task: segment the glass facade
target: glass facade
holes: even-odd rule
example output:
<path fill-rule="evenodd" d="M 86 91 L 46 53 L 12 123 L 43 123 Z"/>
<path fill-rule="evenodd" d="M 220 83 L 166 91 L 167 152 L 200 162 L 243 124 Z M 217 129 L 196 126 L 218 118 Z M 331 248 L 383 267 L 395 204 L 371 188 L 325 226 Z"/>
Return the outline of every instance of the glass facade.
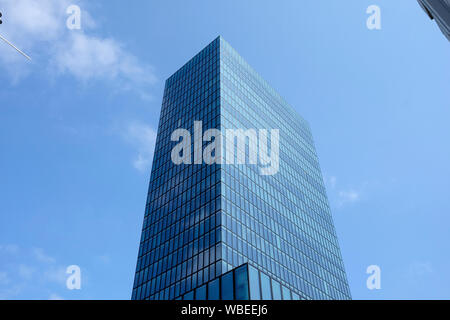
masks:
<path fill-rule="evenodd" d="M 138 258 L 132 299 L 172 299 L 215 278 L 222 273 L 221 255 L 220 166 L 203 164 L 177 165 L 171 161 L 171 150 L 174 144 L 171 140 L 171 133 L 179 127 L 193 130 L 193 121 L 201 119 L 205 127 L 218 129 L 220 120 L 219 61 L 219 41 L 214 41 L 180 69 L 166 81 L 152 167 Z"/>
<path fill-rule="evenodd" d="M 181 296 L 176 297 L 175 300 L 263 300 L 298 300 L 301 298 L 297 293 L 282 285 L 272 278 L 249 264 L 244 264 L 218 277 L 199 287 L 195 288 Z"/>
<path fill-rule="evenodd" d="M 166 81 L 140 245 L 133 289 L 132 299 L 287 299 L 347 299 L 351 298 L 333 222 L 309 125 L 219 36 Z M 182 127 L 193 133 L 213 128 L 224 132 L 228 129 L 279 129 L 279 151 L 274 152 L 279 159 L 279 169 L 273 175 L 261 175 L 259 164 L 206 164 L 200 160 L 196 165 L 196 152 L 199 146 L 194 143 L 191 150 L 194 157 L 193 164 L 173 164 L 170 153 L 177 142 L 171 140 L 172 131 Z M 247 160 L 250 156 L 249 139 L 242 151 Z M 202 121 L 202 128 L 195 127 L 194 121 Z M 223 146 L 222 154 L 226 154 L 229 143 Z M 273 151 L 272 145 L 267 148 Z"/>
<path fill-rule="evenodd" d="M 435 20 L 442 32 L 447 38 L 450 42 L 450 0 L 417 0 L 421 6 L 431 19 Z"/>

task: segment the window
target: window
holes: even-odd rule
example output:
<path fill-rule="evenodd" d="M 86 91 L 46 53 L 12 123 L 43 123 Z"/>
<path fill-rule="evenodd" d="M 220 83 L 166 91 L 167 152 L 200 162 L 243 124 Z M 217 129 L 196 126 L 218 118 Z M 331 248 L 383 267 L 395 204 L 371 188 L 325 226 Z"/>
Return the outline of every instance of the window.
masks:
<path fill-rule="evenodd" d="M 195 290 L 195 299 L 198 300 L 206 300 L 206 285 L 203 285 Z"/>
<path fill-rule="evenodd" d="M 262 299 L 265 300 L 271 300 L 272 298 L 271 290 L 270 279 L 268 276 L 263 273 L 260 273 L 261 279 L 261 285 Z"/>
<path fill-rule="evenodd" d="M 219 287 L 219 278 L 217 278 L 209 283 L 208 286 L 208 300 L 218 300 L 220 299 L 219 292 L 220 294 Z"/>
<path fill-rule="evenodd" d="M 222 300 L 233 300 L 233 293 L 234 289 L 233 282 L 233 273 L 232 271 L 227 273 L 221 277 L 221 286 Z"/>
<path fill-rule="evenodd" d="M 249 299 L 248 286 L 248 267 L 247 265 L 243 265 L 235 270 L 235 278 L 234 276 L 235 284 L 235 299 L 238 300 L 247 300 Z M 259 289 L 258 292 L 259 294 Z"/>
<path fill-rule="evenodd" d="M 253 267 L 249 265 L 248 267 L 249 269 L 249 274 L 250 294 L 250 299 L 253 300 L 259 300 L 261 299 L 260 290 L 260 284 L 258 270 Z"/>
<path fill-rule="evenodd" d="M 186 293 L 183 298 L 185 300 L 194 300 L 194 291 L 189 291 L 191 292 Z"/>
<path fill-rule="evenodd" d="M 291 300 L 291 294 L 289 289 L 284 286 L 282 286 L 283 301 L 284 300 Z"/>
<path fill-rule="evenodd" d="M 276 281 L 272 279 L 272 284 L 273 300 L 281 300 L 281 291 L 280 284 Z"/>

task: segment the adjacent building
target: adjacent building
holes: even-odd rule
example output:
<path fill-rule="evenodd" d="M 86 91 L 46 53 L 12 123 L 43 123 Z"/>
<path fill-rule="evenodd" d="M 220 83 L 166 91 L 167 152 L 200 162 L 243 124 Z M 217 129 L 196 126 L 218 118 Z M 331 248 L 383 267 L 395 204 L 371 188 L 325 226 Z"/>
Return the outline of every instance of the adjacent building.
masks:
<path fill-rule="evenodd" d="M 268 85 L 222 37 L 218 37 L 170 77 L 166 80 L 137 263 L 132 299 L 240 300 L 253 299 L 351 299 L 343 262 L 309 125 L 288 104 L 275 90 Z M 199 146 L 196 134 L 201 136 L 210 128 L 223 132 L 229 129 L 241 130 L 247 134 L 244 146 L 224 144 L 216 152 L 223 158 L 230 148 L 245 155 L 245 160 L 252 159 L 252 139 L 257 139 L 258 152 L 276 155 L 276 167 L 269 163 L 267 157 L 258 157 L 258 162 L 220 161 L 208 164 L 201 159 L 203 145 Z M 174 164 L 172 152 L 177 143 L 173 138 L 174 131 L 181 128 L 192 134 L 192 149 L 181 151 L 182 156 L 192 155 L 191 163 Z M 262 139 L 271 133 L 272 140 L 261 150 Z M 275 169 L 268 173 L 260 169 L 271 165 Z M 279 140 L 275 139 L 271 128 L 279 131 Z"/>

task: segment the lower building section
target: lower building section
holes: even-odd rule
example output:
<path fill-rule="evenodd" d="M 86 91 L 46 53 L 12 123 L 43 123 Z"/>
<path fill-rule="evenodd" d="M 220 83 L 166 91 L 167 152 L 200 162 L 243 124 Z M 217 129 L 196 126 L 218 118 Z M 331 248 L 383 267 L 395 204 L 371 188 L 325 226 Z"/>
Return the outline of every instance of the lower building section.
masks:
<path fill-rule="evenodd" d="M 280 284 L 280 283 L 251 265 L 246 263 L 188 292 L 183 295 L 176 298 L 176 300 L 299 300 L 303 298 L 301 295 Z"/>

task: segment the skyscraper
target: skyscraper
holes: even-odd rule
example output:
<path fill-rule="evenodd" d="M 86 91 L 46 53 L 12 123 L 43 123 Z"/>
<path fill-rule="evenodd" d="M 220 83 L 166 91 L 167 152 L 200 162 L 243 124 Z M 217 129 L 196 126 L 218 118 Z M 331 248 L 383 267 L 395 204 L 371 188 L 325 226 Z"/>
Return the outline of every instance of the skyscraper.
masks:
<path fill-rule="evenodd" d="M 170 77 L 166 81 L 159 124 L 133 289 L 132 299 L 224 299 L 351 299 L 343 263 L 316 153 L 309 126 L 239 55 L 223 38 L 218 37 Z M 210 153 L 218 158 L 212 163 L 205 160 L 204 142 L 218 141 L 206 135 L 210 128 L 228 132 L 226 143 Z M 181 136 L 173 133 L 181 128 L 195 137 L 184 136 L 185 141 L 193 142 L 192 147 L 175 152 L 185 160 L 182 164 L 174 161 L 174 152 Z M 234 146 L 234 136 L 230 147 L 228 133 L 232 129 L 245 135 L 245 144 Z M 232 161 L 243 153 L 246 162 Z M 259 152 L 257 160 L 252 154 L 255 150 Z M 216 160 L 226 155 L 227 161 Z"/>
<path fill-rule="evenodd" d="M 450 0 L 417 0 L 421 6 L 431 19 L 435 20 L 442 32 L 447 38 L 450 42 Z"/>

